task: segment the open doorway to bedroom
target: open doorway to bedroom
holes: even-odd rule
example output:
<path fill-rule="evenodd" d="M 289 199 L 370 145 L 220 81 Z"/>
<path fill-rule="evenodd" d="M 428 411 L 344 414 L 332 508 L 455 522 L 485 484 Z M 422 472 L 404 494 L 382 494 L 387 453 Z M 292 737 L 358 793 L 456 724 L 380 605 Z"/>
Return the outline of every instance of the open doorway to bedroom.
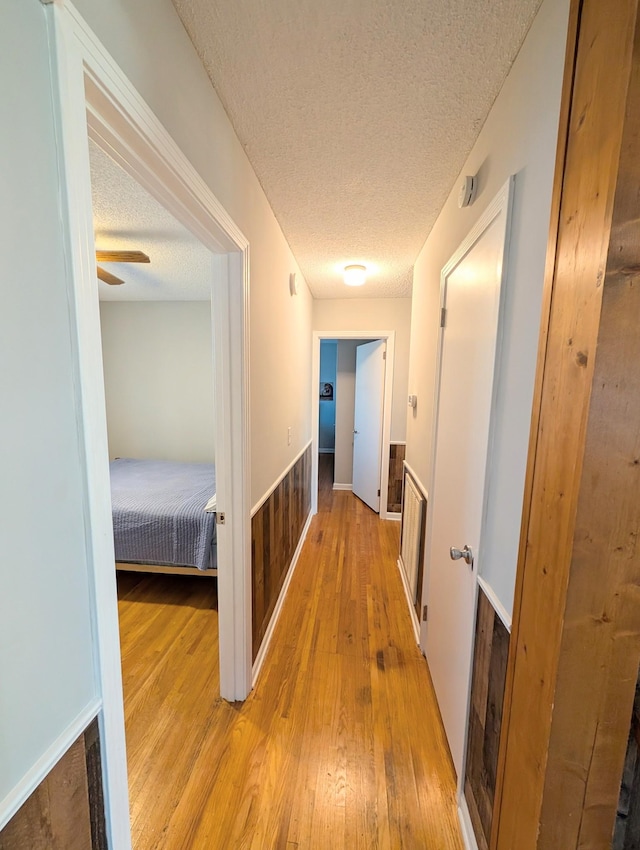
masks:
<path fill-rule="evenodd" d="M 72 284 L 70 309 L 75 332 L 70 342 L 76 353 L 77 372 L 74 376 L 80 403 L 78 425 L 82 438 L 86 493 L 84 514 L 90 586 L 89 611 L 91 615 L 107 830 L 110 844 L 126 847 L 130 844 L 130 812 L 128 792 L 123 696 L 104 383 L 88 139 L 94 142 L 205 246 L 211 254 L 211 288 L 214 359 L 215 429 L 218 563 L 229 566 L 218 574 L 219 691 L 208 682 L 200 682 L 200 689 L 212 688 L 213 696 L 232 701 L 246 699 L 252 684 L 251 633 L 251 561 L 249 463 L 249 241 L 161 123 L 70 4 L 53 8 L 51 25 L 56 44 L 54 81 L 59 99 L 58 137 L 63 187 L 60 200 L 68 217 L 69 237 L 67 256 Z M 179 670 L 167 698 L 188 685 Z M 166 728 L 156 728 L 154 741 L 158 750 L 164 746 Z"/>
<path fill-rule="evenodd" d="M 139 831 L 150 827 L 144 816 L 152 805 L 169 806 L 175 789 L 187 785 L 190 764 L 200 748 L 220 692 L 217 577 L 218 559 L 216 532 L 216 468 L 212 291 L 213 259 L 211 252 L 92 140 L 89 149 L 109 461 L 132 833 L 135 841 Z"/>

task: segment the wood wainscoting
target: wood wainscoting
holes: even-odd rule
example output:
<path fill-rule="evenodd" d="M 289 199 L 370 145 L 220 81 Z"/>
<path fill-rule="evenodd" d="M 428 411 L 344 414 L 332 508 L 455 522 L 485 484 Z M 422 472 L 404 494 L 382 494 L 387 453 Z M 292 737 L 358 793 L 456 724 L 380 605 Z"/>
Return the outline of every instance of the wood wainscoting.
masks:
<path fill-rule="evenodd" d="M 0 850 L 83 850 L 107 850 L 98 720 L 94 720 L 63 756 L 0 833 Z"/>
<path fill-rule="evenodd" d="M 467 754 L 465 770 L 464 793 L 479 850 L 487 850 L 491 836 L 498 765 L 498 760 L 510 635 L 481 586 L 478 591 L 478 602 L 475 637 L 471 695 L 468 724 Z"/>
<path fill-rule="evenodd" d="M 640 846 L 640 670 L 636 686 L 636 691 L 622 779 L 612 846 L 612 850 L 633 850 Z"/>
<path fill-rule="evenodd" d="M 390 445 L 387 508 L 388 513 L 401 513 L 402 509 L 403 478 L 404 474 L 404 463 L 406 452 L 406 443 L 393 443 Z"/>
<path fill-rule="evenodd" d="M 260 648 L 310 511 L 311 499 L 311 446 L 309 446 L 290 470 L 284 476 L 253 515 L 251 524 L 252 544 L 252 645 L 254 662 Z"/>

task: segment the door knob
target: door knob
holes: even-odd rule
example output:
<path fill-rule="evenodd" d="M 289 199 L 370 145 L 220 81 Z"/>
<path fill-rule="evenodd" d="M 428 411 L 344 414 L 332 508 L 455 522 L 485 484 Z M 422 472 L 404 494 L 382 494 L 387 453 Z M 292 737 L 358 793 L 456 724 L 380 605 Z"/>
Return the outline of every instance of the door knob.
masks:
<path fill-rule="evenodd" d="M 452 560 L 464 559 L 468 565 L 473 566 L 474 557 L 473 550 L 469 546 L 465 544 L 464 548 L 461 550 L 457 548 L 453 547 L 450 548 L 450 556 Z"/>

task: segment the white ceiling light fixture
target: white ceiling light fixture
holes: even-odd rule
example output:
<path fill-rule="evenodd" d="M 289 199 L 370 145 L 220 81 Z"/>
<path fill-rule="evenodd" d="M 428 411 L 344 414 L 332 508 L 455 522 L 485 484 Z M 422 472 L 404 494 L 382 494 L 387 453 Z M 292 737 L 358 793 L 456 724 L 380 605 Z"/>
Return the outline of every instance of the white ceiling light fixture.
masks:
<path fill-rule="evenodd" d="M 351 264 L 344 267 L 344 283 L 349 286 L 354 286 L 354 287 L 363 285 L 366 281 L 367 273 L 367 269 L 364 265 L 358 264 Z"/>

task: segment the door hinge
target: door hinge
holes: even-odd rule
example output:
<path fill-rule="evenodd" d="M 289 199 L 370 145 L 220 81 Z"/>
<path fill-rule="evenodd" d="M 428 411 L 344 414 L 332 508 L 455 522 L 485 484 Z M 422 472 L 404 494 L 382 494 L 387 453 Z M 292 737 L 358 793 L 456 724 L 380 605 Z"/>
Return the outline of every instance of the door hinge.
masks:
<path fill-rule="evenodd" d="M 447 308 L 443 307 L 441 308 L 440 327 L 444 329 L 446 322 L 446 309 Z"/>
<path fill-rule="evenodd" d="M 221 513 L 216 513 L 216 523 L 220 525 L 225 525 L 226 520 L 225 513 L 223 512 Z"/>
<path fill-rule="evenodd" d="M 381 494 L 381 493 L 380 489 L 378 489 L 377 494 L 379 498 Z"/>
<path fill-rule="evenodd" d="M 387 354 L 386 350 L 384 351 L 383 352 L 383 358 L 381 359 L 386 360 L 387 356 Z"/>
<path fill-rule="evenodd" d="M 428 617 L 428 605 L 423 605 L 422 619 L 425 623 L 426 622 Z"/>

